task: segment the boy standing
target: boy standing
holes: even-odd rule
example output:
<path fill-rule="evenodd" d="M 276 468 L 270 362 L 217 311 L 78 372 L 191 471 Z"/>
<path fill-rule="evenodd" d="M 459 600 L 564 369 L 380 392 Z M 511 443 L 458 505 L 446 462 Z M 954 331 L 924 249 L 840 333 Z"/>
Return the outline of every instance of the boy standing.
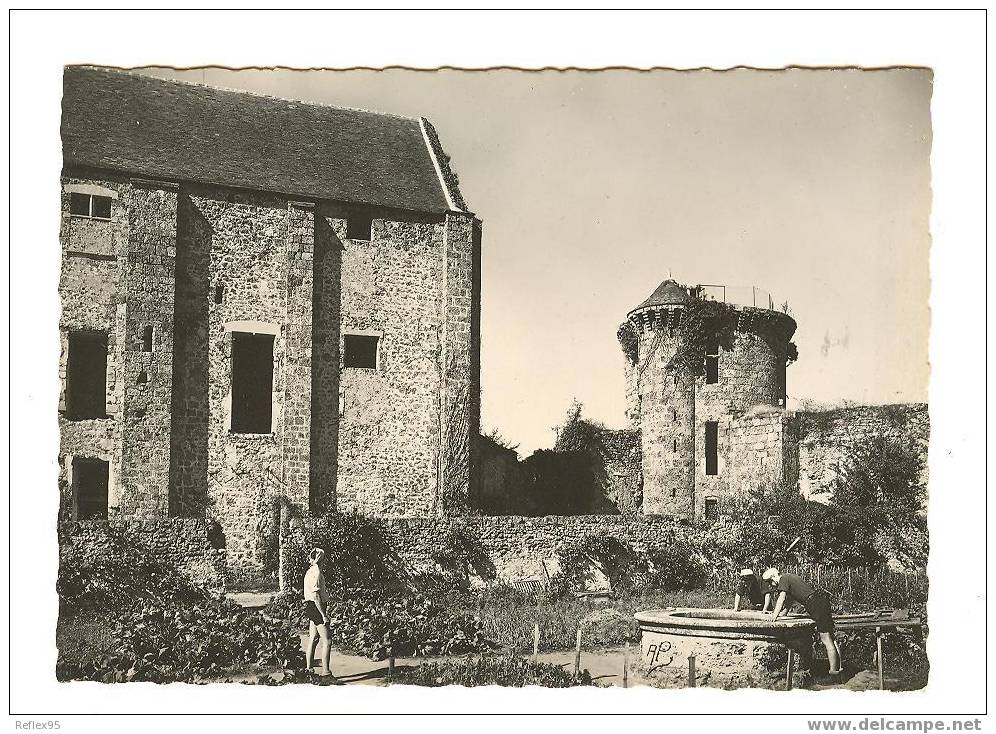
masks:
<path fill-rule="evenodd" d="M 331 676 L 330 667 L 331 646 L 328 625 L 328 595 L 324 575 L 320 566 L 325 554 L 321 548 L 314 548 L 309 556 L 310 565 L 304 577 L 303 590 L 305 605 L 305 613 L 309 620 L 309 642 L 307 652 L 307 664 L 309 669 L 313 667 L 316 648 L 320 638 L 322 642 L 322 676 Z"/>

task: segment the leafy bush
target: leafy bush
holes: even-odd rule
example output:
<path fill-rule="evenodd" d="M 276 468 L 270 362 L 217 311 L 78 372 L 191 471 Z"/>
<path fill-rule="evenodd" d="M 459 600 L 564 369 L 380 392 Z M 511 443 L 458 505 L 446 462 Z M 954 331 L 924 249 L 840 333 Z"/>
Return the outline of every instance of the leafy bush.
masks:
<path fill-rule="evenodd" d="M 279 623 L 256 610 L 245 609 L 230 601 L 215 599 L 166 607 L 153 603 L 140 603 L 121 614 L 115 626 L 112 646 L 99 662 L 90 664 L 62 661 L 57 665 L 57 677 L 61 680 L 80 678 L 105 682 L 145 681 L 160 682 L 182 681 L 191 682 L 201 678 L 216 676 L 229 669 L 304 668 L 304 657 L 297 631 L 286 623 Z"/>
<path fill-rule="evenodd" d="M 218 596 L 215 592 L 207 587 L 195 584 L 178 572 L 175 568 L 148 555 L 127 542 L 120 534 L 112 534 L 110 553 L 96 555 L 81 546 L 65 543 L 61 554 L 57 589 L 61 603 L 71 612 L 88 609 L 104 611 L 126 607 L 136 600 L 154 600 L 163 603 L 190 603 Z M 109 527 L 108 533 L 114 533 L 115 529 Z"/>
<path fill-rule="evenodd" d="M 521 687 L 532 685 L 554 688 L 594 685 L 590 673 L 585 669 L 577 676 L 559 666 L 547 663 L 538 663 L 516 656 L 507 655 L 503 656 L 489 656 L 437 663 L 427 663 L 411 668 L 399 670 L 395 681 L 404 684 L 436 687 L 450 685 L 474 686 L 495 685 L 510 687 Z"/>
<path fill-rule="evenodd" d="M 328 612 L 330 633 L 334 644 L 345 650 L 368 656 L 375 660 L 384 659 L 393 653 L 398 657 L 460 654 L 488 649 L 480 618 L 465 612 L 453 612 L 444 604 L 419 594 L 391 594 L 365 591 L 348 594 L 345 598 L 333 599 Z M 307 624 L 299 598 L 283 595 L 273 601 L 266 611 L 266 615 L 283 620 L 296 629 L 303 629 Z"/>
<path fill-rule="evenodd" d="M 918 689 L 926 686 L 929 675 L 929 663 L 924 636 L 913 632 L 903 632 L 884 635 L 882 640 L 885 669 L 888 675 L 900 677 L 902 689 Z M 875 636 L 873 630 L 838 631 L 837 636 L 841 649 L 845 670 L 851 673 L 863 670 L 874 670 L 877 666 L 874 657 L 876 650 Z M 817 655 L 825 658 L 822 646 L 817 645 Z"/>
<path fill-rule="evenodd" d="M 409 575 L 375 522 L 356 514 L 331 513 L 320 518 L 304 532 L 303 543 L 289 543 L 288 547 L 292 549 L 284 561 L 289 565 L 288 572 L 297 589 L 301 588 L 304 575 L 309 566 L 308 556 L 313 547 L 321 548 L 325 553 L 326 581 L 330 592 L 341 592 L 346 589 L 365 588 L 383 588 L 398 589 L 409 585 Z"/>
<path fill-rule="evenodd" d="M 556 577 L 556 585 L 566 592 L 583 588 L 586 582 L 593 580 L 596 568 L 601 570 L 609 580 L 614 592 L 625 593 L 635 590 L 654 589 L 668 591 L 694 588 L 702 583 L 705 572 L 698 553 L 692 544 L 674 532 L 658 539 L 653 547 L 639 552 L 624 541 L 611 537 L 592 535 L 563 543 L 556 550 L 562 572 Z"/>

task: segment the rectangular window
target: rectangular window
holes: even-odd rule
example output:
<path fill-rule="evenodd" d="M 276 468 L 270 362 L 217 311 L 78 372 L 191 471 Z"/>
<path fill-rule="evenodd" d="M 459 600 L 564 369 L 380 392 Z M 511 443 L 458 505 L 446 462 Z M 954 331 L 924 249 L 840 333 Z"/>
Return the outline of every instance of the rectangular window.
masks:
<path fill-rule="evenodd" d="M 718 500 L 713 497 L 707 497 L 704 502 L 705 520 L 710 521 L 714 521 L 718 519 Z"/>
<path fill-rule="evenodd" d="M 274 349 L 274 335 L 232 332 L 232 376 L 231 433 L 267 434 L 272 431 L 273 349 Z"/>
<path fill-rule="evenodd" d="M 66 378 L 66 417 L 71 420 L 101 419 L 106 417 L 107 335 L 101 332 L 78 331 L 69 333 Z"/>
<path fill-rule="evenodd" d="M 375 336 L 346 334 L 344 338 L 344 367 L 351 367 L 371 369 L 378 369 L 378 355 L 379 337 Z"/>
<path fill-rule="evenodd" d="M 151 325 L 145 325 L 143 332 L 143 344 L 142 351 L 147 352 L 152 352 L 153 350 L 154 327 Z"/>
<path fill-rule="evenodd" d="M 718 475 L 718 423 L 714 421 L 709 421 L 705 423 L 705 471 L 706 475 Z"/>
<path fill-rule="evenodd" d="M 81 520 L 90 519 L 106 520 L 108 515 L 108 489 L 109 467 L 108 462 L 96 459 L 84 458 L 74 458 L 72 463 L 73 477 L 73 494 L 76 511 L 76 518 Z"/>
<path fill-rule="evenodd" d="M 347 219 L 347 238 L 352 239 L 370 241 L 372 233 L 372 216 L 364 214 L 352 214 Z"/>
<path fill-rule="evenodd" d="M 81 193 L 70 193 L 70 212 L 72 216 L 77 216 L 101 219 L 110 219 L 111 215 L 111 197 L 94 195 Z"/>
<path fill-rule="evenodd" d="M 716 384 L 719 380 L 719 345 L 717 340 L 713 339 L 707 344 L 705 357 L 706 379 L 706 384 Z"/>

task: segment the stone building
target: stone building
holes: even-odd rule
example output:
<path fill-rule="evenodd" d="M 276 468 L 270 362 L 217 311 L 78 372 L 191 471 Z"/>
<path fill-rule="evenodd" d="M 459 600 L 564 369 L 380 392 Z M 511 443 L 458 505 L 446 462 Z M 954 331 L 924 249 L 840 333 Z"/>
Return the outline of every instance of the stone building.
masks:
<path fill-rule="evenodd" d="M 797 326 L 791 317 L 774 309 L 769 296 L 753 288 L 743 294 L 722 286 L 687 287 L 666 279 L 650 296 L 631 311 L 618 334 L 625 356 L 628 419 L 632 427 L 640 430 L 642 453 L 642 513 L 677 516 L 692 520 L 709 519 L 721 511 L 723 499 L 730 491 L 761 486 L 794 485 L 798 477 L 797 428 L 785 410 L 786 366 L 795 354 L 790 340 Z"/>
<path fill-rule="evenodd" d="M 62 519 L 215 518 L 221 528 L 231 580 L 250 583 L 273 575 L 281 518 L 340 510 L 384 516 L 436 516 L 466 511 L 476 470 L 479 421 L 479 347 L 481 224 L 465 204 L 434 129 L 428 121 L 287 100 L 88 67 L 68 67 L 64 74 L 62 204 L 60 478 Z"/>

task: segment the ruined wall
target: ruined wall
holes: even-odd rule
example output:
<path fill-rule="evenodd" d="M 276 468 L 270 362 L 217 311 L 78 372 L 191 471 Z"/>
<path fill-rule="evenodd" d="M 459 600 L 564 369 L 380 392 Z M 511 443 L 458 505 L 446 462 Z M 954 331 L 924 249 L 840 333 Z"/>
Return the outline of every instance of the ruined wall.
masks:
<path fill-rule="evenodd" d="M 106 522 L 62 522 L 58 526 L 60 556 L 81 555 L 91 558 L 115 555 L 115 549 L 123 545 L 155 562 L 175 569 L 191 581 L 217 591 L 225 590 L 225 549 L 220 543 L 220 535 L 215 524 L 205 520 L 170 518 L 142 520 L 114 520 Z"/>
<path fill-rule="evenodd" d="M 928 406 L 924 404 L 897 404 L 880 406 L 860 406 L 824 411 L 801 411 L 797 413 L 799 444 L 799 488 L 804 496 L 818 500 L 828 500 L 836 475 L 836 467 L 854 445 L 874 437 L 884 437 L 915 448 L 924 459 L 924 484 L 927 479 L 926 463 L 930 431 Z"/>
<path fill-rule="evenodd" d="M 642 437 L 639 430 L 629 429 L 604 429 L 598 432 L 600 452 L 598 470 L 596 474 L 602 486 L 602 492 L 608 501 L 620 514 L 632 516 L 641 514 L 643 508 Z"/>
<path fill-rule="evenodd" d="M 798 423 L 793 414 L 780 408 L 761 407 L 729 422 L 725 460 L 727 472 L 725 485 L 717 495 L 718 509 L 722 513 L 725 499 L 732 493 L 745 492 L 760 487 L 770 489 L 782 486 L 795 486 L 798 480 Z"/>
<path fill-rule="evenodd" d="M 660 517 L 625 517 L 618 515 L 587 515 L 567 517 L 554 516 L 534 517 L 513 516 L 448 518 L 381 518 L 374 521 L 386 544 L 409 571 L 430 573 L 439 572 L 433 557 L 438 548 L 440 539 L 453 530 L 470 539 L 492 565 L 488 580 L 510 581 L 543 577 L 541 562 L 545 559 L 555 559 L 558 546 L 565 542 L 582 540 L 585 536 L 612 537 L 627 542 L 639 551 L 655 545 L 673 533 L 686 537 L 692 530 L 672 518 Z M 305 520 L 301 527 L 285 538 L 282 548 L 288 554 L 300 554 L 306 531 L 313 521 Z M 301 578 L 283 578 L 283 588 L 300 588 Z M 294 563 L 285 563 L 284 568 L 295 568 Z"/>
<path fill-rule="evenodd" d="M 487 515 L 499 515 L 516 514 L 523 487 L 524 476 L 519 464 L 517 453 L 514 449 L 507 448 L 486 436 L 479 437 L 480 474 L 475 485 L 475 492 L 472 498 L 472 508 Z"/>

